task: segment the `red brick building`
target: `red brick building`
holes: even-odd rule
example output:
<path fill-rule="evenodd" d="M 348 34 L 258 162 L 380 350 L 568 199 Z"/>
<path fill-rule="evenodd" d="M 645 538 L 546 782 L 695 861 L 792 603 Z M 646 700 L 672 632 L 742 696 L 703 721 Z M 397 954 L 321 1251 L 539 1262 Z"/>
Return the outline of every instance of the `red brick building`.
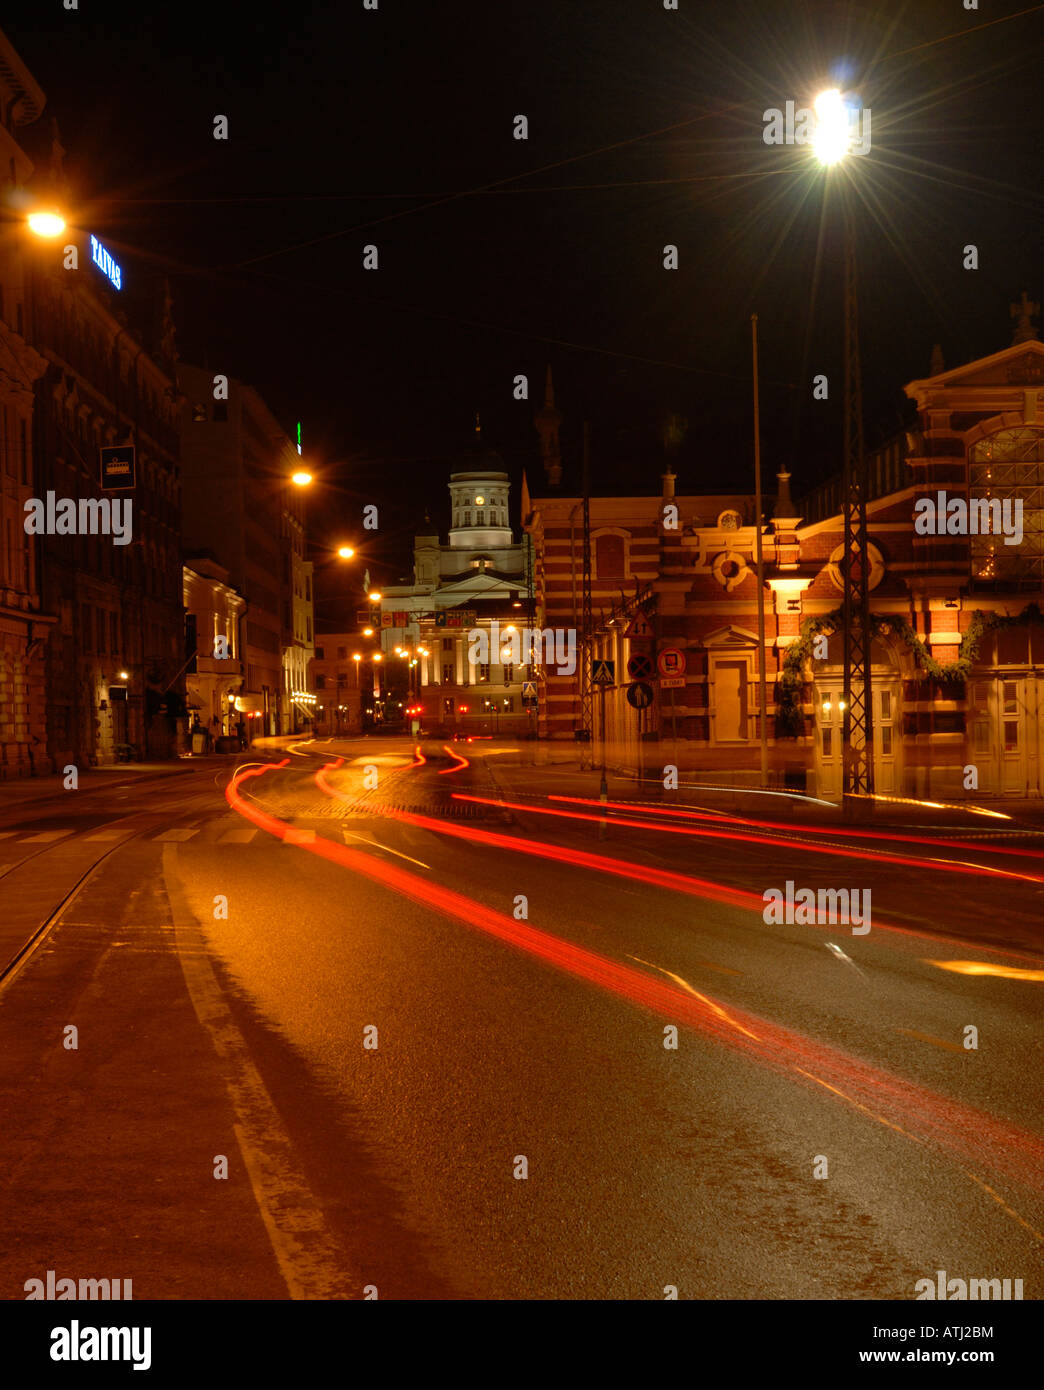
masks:
<path fill-rule="evenodd" d="M 871 456 L 868 514 L 871 566 L 875 783 L 878 794 L 968 798 L 977 795 L 1036 796 L 1044 790 L 1044 441 L 1044 347 L 1036 337 L 1024 297 L 1012 347 L 947 372 L 936 357 L 932 375 L 905 387 L 918 409 L 919 427 Z M 675 477 L 667 473 L 659 496 L 590 499 L 594 657 L 615 662 L 616 688 L 593 695 L 595 762 L 601 759 L 603 699 L 608 764 L 633 768 L 639 761 L 639 723 L 644 765 L 669 764 L 750 784 L 759 776 L 757 591 L 753 497 L 675 495 Z M 840 796 L 843 710 L 840 557 L 843 540 L 838 480 L 793 503 L 789 476 L 782 475 L 764 510 L 765 638 L 771 778 L 832 799 Z M 538 618 L 541 626 L 582 628 L 582 499 L 556 495 L 545 439 L 545 496 L 523 493 L 523 517 L 534 544 Z M 581 720 L 580 681 L 546 666 L 540 674 L 539 732 L 548 739 L 570 739 Z M 663 688 L 653 677 L 654 702 L 639 715 L 624 699 L 627 658 L 645 652 L 655 661 L 666 647 L 684 655 L 684 685 Z M 957 515 L 928 531 L 923 500 L 942 501 Z M 625 630 L 638 611 L 648 618 L 649 640 L 628 639 Z M 999 515 L 1012 516 L 1021 503 L 1019 534 L 1002 534 Z M 974 535 L 974 501 L 989 522 Z"/>

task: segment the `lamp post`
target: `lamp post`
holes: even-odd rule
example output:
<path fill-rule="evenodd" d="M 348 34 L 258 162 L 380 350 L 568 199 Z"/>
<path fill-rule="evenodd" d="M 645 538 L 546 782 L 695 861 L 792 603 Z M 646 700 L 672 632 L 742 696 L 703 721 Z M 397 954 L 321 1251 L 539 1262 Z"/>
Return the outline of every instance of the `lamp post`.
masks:
<path fill-rule="evenodd" d="M 844 414 L 843 553 L 840 569 L 843 586 L 843 676 L 844 698 L 842 738 L 843 769 L 842 804 L 846 817 L 868 809 L 874 789 L 872 679 L 872 634 L 869 605 L 869 562 L 866 511 L 867 482 L 863 430 L 859 345 L 855 214 L 852 189 L 843 183 L 840 189 L 844 264 Z M 828 169 L 841 167 L 851 148 L 851 125 L 840 91 L 831 88 L 815 100 L 817 123 L 812 143 L 818 161 Z"/>

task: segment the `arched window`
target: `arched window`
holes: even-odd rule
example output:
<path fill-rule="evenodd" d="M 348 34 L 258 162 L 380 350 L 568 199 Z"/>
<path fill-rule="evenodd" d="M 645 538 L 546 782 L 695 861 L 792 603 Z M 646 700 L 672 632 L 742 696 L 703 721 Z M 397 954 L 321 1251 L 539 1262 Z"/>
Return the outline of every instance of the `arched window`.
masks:
<path fill-rule="evenodd" d="M 999 431 L 976 442 L 969 451 L 969 532 L 976 523 L 981 534 L 969 534 L 972 574 L 974 580 L 1029 583 L 1035 588 L 1044 583 L 1044 430 L 1027 426 Z M 1017 511 L 1021 510 L 1021 537 L 1018 543 L 1005 543 L 1019 532 Z"/>
<path fill-rule="evenodd" d="M 595 538 L 595 572 L 600 581 L 607 578 L 622 578 L 626 577 L 625 552 L 625 538 L 619 535 L 607 534 Z"/>

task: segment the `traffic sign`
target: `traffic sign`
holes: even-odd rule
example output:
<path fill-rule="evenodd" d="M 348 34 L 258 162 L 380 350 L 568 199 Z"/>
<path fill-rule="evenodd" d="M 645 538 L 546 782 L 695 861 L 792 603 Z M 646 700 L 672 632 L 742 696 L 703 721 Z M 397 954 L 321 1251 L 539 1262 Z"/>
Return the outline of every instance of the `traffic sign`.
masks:
<path fill-rule="evenodd" d="M 608 660 L 593 660 L 592 665 L 592 684 L 611 687 L 615 682 L 615 662 Z"/>
<path fill-rule="evenodd" d="M 626 693 L 626 698 L 629 704 L 636 709 L 644 709 L 651 705 L 653 700 L 653 690 L 650 685 L 639 680 L 628 687 Z"/>
<path fill-rule="evenodd" d="M 632 680 L 643 681 L 652 677 L 654 673 L 654 666 L 651 658 L 646 652 L 637 652 L 630 656 L 627 665 L 627 671 Z"/>
<path fill-rule="evenodd" d="M 683 676 L 686 670 L 686 659 L 684 654 L 680 649 L 673 647 L 665 647 L 659 653 L 657 659 L 657 665 L 661 676 L 666 677 Z"/>
<path fill-rule="evenodd" d="M 102 490 L 114 490 L 135 489 L 136 459 L 135 447 L 130 445 L 100 447 L 101 486 Z"/>
<path fill-rule="evenodd" d="M 686 684 L 686 678 L 683 676 L 672 676 L 670 677 L 661 677 L 659 682 L 661 689 L 668 688 L 684 688 Z"/>
<path fill-rule="evenodd" d="M 522 684 L 522 693 L 521 698 L 524 703 L 537 703 L 537 689 L 535 681 L 524 681 Z"/>
<path fill-rule="evenodd" d="M 633 640 L 651 639 L 653 635 L 653 630 L 648 618 L 643 612 L 638 612 L 624 633 L 624 637 Z"/>

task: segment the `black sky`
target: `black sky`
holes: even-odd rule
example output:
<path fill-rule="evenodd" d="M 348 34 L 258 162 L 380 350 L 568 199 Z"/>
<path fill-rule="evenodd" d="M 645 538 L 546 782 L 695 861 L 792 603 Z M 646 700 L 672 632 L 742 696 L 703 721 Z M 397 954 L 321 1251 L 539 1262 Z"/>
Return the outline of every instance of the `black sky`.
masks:
<path fill-rule="evenodd" d="M 750 313 L 759 313 L 766 468 L 791 467 L 797 495 L 840 465 L 842 341 L 836 208 L 804 151 L 764 146 L 761 113 L 838 81 L 872 108 L 872 152 L 850 163 L 859 189 L 862 339 L 868 441 L 889 436 L 907 416 L 902 384 L 926 373 L 935 341 L 949 366 L 1010 344 L 1009 304 L 1023 288 L 1040 298 L 1043 206 L 1039 98 L 1044 8 L 1000 24 L 1029 5 L 1009 2 L 966 12 L 957 0 L 871 5 L 682 0 L 674 13 L 657 0 L 456 0 L 317 3 L 147 6 L 86 0 L 80 12 L 52 4 L 7 9 L 3 27 L 44 89 L 62 131 L 80 219 L 132 263 L 137 254 L 172 273 L 181 355 L 254 383 L 289 429 L 301 417 L 307 450 L 324 471 L 310 521 L 320 541 L 358 528 L 364 502 L 383 508 L 374 574 L 405 570 L 409 537 L 426 504 L 445 527 L 447 459 L 470 446 L 475 410 L 517 480 L 524 464 L 540 482 L 532 403 L 512 400 L 511 378 L 525 372 L 537 394 L 550 361 L 565 422 L 566 488 L 575 490 L 582 419 L 590 420 L 593 472 L 598 490 L 655 491 L 663 464 L 659 426 L 672 411 L 689 421 L 677 463 L 680 490 L 731 490 L 751 487 Z M 828 373 L 832 399 L 813 403 L 811 376 Z M 660 268 L 666 242 L 680 248 L 678 272 Z M 365 243 L 379 246 L 380 271 L 362 270 Z M 215 114 L 229 116 L 229 142 L 211 138 Z M 980 270 L 962 269 L 962 247 L 978 246 Z M 515 114 L 529 117 L 529 141 L 511 138 Z"/>

